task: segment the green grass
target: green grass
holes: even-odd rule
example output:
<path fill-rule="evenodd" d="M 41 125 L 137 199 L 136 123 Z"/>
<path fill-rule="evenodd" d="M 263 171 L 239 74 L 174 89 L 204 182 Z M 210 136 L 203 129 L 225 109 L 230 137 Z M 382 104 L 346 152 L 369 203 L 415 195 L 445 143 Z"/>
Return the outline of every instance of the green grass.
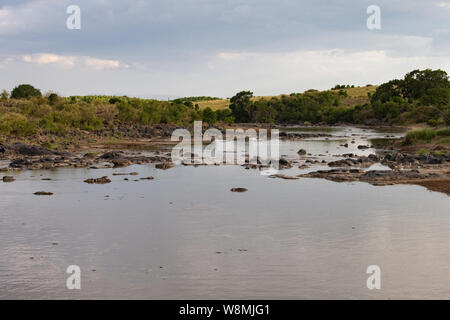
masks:
<path fill-rule="evenodd" d="M 437 134 L 435 130 L 427 128 L 424 129 L 416 130 L 408 133 L 405 138 L 404 143 L 404 144 L 409 145 L 415 144 L 419 142 L 429 142 L 435 138 Z"/>
<path fill-rule="evenodd" d="M 444 128 L 437 130 L 436 134 L 439 136 L 448 137 L 450 137 L 450 127 L 445 127 L 447 128 Z"/>
<path fill-rule="evenodd" d="M 430 150 L 426 149 L 421 149 L 418 153 L 418 155 L 428 155 L 430 154 Z"/>
<path fill-rule="evenodd" d="M 229 108 L 230 101 L 227 99 L 214 99 L 216 100 L 212 100 L 198 101 L 194 103 L 199 105 L 200 110 L 203 110 L 207 108 L 208 107 L 212 109 L 214 111 L 218 110 L 225 109 Z"/>

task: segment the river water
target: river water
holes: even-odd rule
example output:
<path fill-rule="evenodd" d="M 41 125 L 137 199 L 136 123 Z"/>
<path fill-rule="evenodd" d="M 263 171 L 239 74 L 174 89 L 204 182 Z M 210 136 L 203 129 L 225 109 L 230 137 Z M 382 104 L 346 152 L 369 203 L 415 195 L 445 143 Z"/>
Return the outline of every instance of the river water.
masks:
<path fill-rule="evenodd" d="M 411 185 L 377 187 L 362 183 L 341 183 L 312 179 L 288 180 L 274 179 L 261 175 L 258 170 L 247 170 L 239 166 L 209 166 L 191 167 L 177 166 L 169 170 L 156 170 L 152 164 L 118 169 L 62 169 L 43 171 L 25 171 L 15 174 L 16 182 L 0 184 L 0 299 L 312 299 L 331 299 L 450 298 L 450 199 L 447 195 Z M 397 132 L 379 132 L 355 128 L 323 129 L 333 137 L 282 143 L 280 153 L 297 162 L 294 168 L 281 173 L 292 175 L 327 167 L 319 163 L 302 170 L 297 167 L 305 162 L 296 153 L 301 148 L 307 149 L 311 160 L 336 160 L 343 153 L 369 154 L 382 151 L 373 149 L 359 150 L 356 146 L 372 144 L 368 139 L 402 136 Z M 66 284 L 68 265 L 78 265 L 81 269 L 81 290 L 67 290 Z M 372 264 L 381 268 L 381 290 L 368 290 L 366 269 Z M 105 175 L 113 180 L 110 185 L 90 185 L 83 183 L 85 179 Z M 112 176 L 112 172 L 127 172 L 138 171 L 140 176 L 130 176 L 127 182 L 123 176 Z M 37 191 L 49 191 L 55 193 L 50 198 L 32 195 Z M 231 193 L 233 187 L 248 188 L 247 193 Z M 156 180 L 133 180 L 153 175 Z M 349 142 L 348 149 L 340 145 Z M 293 127 L 292 131 L 305 131 Z"/>

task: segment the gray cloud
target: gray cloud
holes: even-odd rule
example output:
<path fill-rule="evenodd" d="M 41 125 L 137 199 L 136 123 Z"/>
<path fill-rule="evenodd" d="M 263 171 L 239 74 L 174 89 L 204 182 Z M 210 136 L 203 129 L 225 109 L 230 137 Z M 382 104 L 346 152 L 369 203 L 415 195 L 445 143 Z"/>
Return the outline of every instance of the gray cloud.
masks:
<path fill-rule="evenodd" d="M 442 63 L 442 68 L 448 68 L 450 27 L 450 0 L 380 0 L 376 1 L 324 0 L 131 0 L 79 0 L 74 2 L 63 0 L 33 0 L 27 1 L 7 0 L 0 2 L 0 69 L 12 78 L 0 80 L 0 87 L 8 88 L 27 79 L 34 81 L 36 85 L 60 91 L 65 94 L 82 93 L 124 93 L 140 95 L 159 94 L 183 95 L 188 93 L 232 95 L 238 84 L 264 94 L 277 90 L 300 89 L 304 87 L 323 87 L 330 79 L 356 83 L 368 80 L 360 73 L 354 73 L 349 63 L 346 69 L 330 65 L 323 69 L 327 56 L 319 54 L 324 60 L 317 59 L 309 61 L 322 78 L 307 85 L 309 75 L 303 75 L 303 80 L 289 73 L 289 60 L 283 66 L 287 76 L 263 70 L 275 70 L 279 62 L 275 57 L 294 59 L 309 52 L 328 52 L 337 48 L 343 60 L 364 56 L 368 52 L 382 52 L 384 57 L 377 62 L 385 65 L 388 71 L 406 72 L 412 61 L 420 61 L 419 65 Z M 70 72 L 73 77 L 88 77 L 76 83 L 66 80 L 67 66 L 63 62 L 40 64 L 21 61 L 17 57 L 27 56 L 38 57 L 43 54 L 74 58 L 76 62 Z M 372 32 L 366 28 L 366 7 L 375 3 L 382 9 L 382 30 Z M 66 29 L 66 6 L 76 3 L 82 9 L 82 30 L 71 30 Z M 242 56 L 253 56 L 261 65 L 249 61 L 235 69 L 236 61 L 228 61 L 228 65 L 216 57 L 232 53 Z M 108 68 L 88 68 L 85 57 L 98 61 L 113 61 L 122 66 L 130 66 L 127 70 Z M 374 81 L 386 79 L 382 67 L 370 73 Z M 362 60 L 354 62 L 362 68 L 366 62 Z M 120 77 L 126 77 L 128 85 L 121 84 Z M 291 70 L 302 73 L 298 65 Z M 221 71 L 215 74 L 211 70 Z"/>

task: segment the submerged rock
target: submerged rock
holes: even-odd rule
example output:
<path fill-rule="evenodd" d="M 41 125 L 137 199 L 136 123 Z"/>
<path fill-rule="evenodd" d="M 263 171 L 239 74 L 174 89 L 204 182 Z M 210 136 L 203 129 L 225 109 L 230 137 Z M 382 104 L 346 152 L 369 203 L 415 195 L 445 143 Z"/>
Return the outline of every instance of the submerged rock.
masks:
<path fill-rule="evenodd" d="M 269 176 L 271 178 L 278 178 L 288 180 L 297 180 L 300 178 L 298 177 L 289 176 L 281 174 L 280 174 L 277 174 Z"/>

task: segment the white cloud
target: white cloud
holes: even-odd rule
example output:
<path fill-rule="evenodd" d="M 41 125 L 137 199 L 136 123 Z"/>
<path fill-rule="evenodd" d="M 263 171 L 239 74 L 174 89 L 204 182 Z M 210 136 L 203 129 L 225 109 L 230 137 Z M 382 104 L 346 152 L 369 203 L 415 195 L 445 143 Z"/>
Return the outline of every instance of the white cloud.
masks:
<path fill-rule="evenodd" d="M 448 1 L 446 2 L 441 2 L 437 3 L 437 5 L 438 7 L 450 9 L 450 2 Z"/>
<path fill-rule="evenodd" d="M 59 55 L 48 53 L 40 53 L 38 54 L 28 55 L 24 55 L 22 58 L 23 61 L 29 63 L 42 64 L 40 65 L 51 64 L 56 64 L 61 66 L 65 68 L 71 68 L 75 65 L 76 57 L 72 56 L 67 56 Z"/>
<path fill-rule="evenodd" d="M 21 60 L 27 63 L 31 63 L 41 65 L 46 65 L 50 64 L 57 65 L 61 67 L 69 69 L 75 67 L 85 67 L 98 70 L 109 69 L 128 68 L 128 65 L 120 63 L 120 61 L 116 60 L 101 59 L 87 56 L 72 56 L 60 55 L 49 53 L 38 53 L 36 54 L 23 55 Z"/>
<path fill-rule="evenodd" d="M 126 68 L 128 68 L 128 65 L 122 64 L 119 61 L 115 60 L 108 60 L 89 57 L 85 57 L 85 62 L 86 66 L 99 70 L 102 69 L 116 69 L 121 67 Z"/>
<path fill-rule="evenodd" d="M 297 92 L 312 88 L 319 89 L 326 89 L 337 83 L 346 83 L 360 85 L 381 83 L 388 80 L 401 77 L 408 72 L 418 68 L 439 68 L 450 72 L 450 56 L 393 56 L 386 50 L 350 51 L 339 49 L 333 50 L 299 51 L 268 53 L 248 52 L 221 52 L 211 59 L 208 64 L 210 75 L 219 74 L 221 80 L 216 81 L 216 85 L 220 85 L 228 88 L 233 87 L 234 91 L 246 88 L 254 89 L 256 93 L 262 95 Z"/>

